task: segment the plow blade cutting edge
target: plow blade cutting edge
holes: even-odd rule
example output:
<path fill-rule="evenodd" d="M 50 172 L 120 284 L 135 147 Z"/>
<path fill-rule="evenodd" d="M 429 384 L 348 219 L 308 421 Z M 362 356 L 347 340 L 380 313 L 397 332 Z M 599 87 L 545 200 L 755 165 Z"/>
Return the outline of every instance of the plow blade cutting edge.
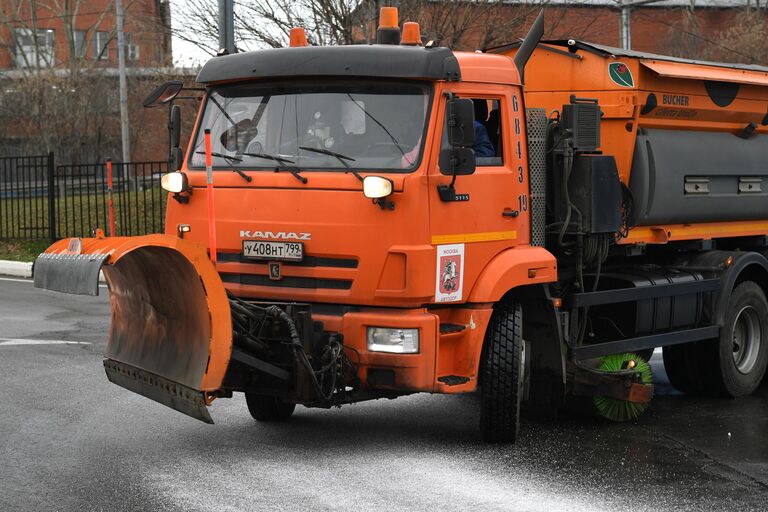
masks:
<path fill-rule="evenodd" d="M 229 302 L 223 285 L 204 247 L 167 235 L 151 235 L 142 237 L 67 239 L 53 245 L 37 258 L 34 267 L 35 287 L 67 293 L 98 295 L 99 272 L 103 271 L 110 293 L 111 315 L 110 329 L 104 364 L 108 378 L 112 382 L 207 423 L 213 423 L 207 408 L 214 392 L 220 388 L 232 354 L 232 328 Z"/>

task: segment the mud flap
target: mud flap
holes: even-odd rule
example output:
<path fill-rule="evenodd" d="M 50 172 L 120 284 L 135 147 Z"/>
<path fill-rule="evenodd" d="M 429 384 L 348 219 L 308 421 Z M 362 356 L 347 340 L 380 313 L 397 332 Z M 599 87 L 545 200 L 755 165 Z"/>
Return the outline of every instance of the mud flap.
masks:
<path fill-rule="evenodd" d="M 53 245 L 37 259 L 34 270 L 36 287 L 69 293 L 97 295 L 99 270 L 103 270 L 110 292 L 111 317 L 109 338 L 105 354 L 105 369 L 110 381 L 205 422 L 213 422 L 206 408 L 210 394 L 220 388 L 232 354 L 232 326 L 228 299 L 223 285 L 204 247 L 167 235 L 151 235 L 140 237 L 63 240 Z"/>

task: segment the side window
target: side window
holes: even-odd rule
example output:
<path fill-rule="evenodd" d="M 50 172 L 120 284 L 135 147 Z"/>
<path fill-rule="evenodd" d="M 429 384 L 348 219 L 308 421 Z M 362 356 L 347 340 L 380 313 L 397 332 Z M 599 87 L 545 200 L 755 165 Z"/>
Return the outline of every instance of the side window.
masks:
<path fill-rule="evenodd" d="M 475 144 L 473 148 L 475 154 L 477 166 L 503 166 L 503 145 L 500 103 L 499 99 L 471 98 L 474 104 L 475 110 Z M 444 126 L 441 148 L 444 149 L 448 147 L 447 138 L 447 130 Z"/>

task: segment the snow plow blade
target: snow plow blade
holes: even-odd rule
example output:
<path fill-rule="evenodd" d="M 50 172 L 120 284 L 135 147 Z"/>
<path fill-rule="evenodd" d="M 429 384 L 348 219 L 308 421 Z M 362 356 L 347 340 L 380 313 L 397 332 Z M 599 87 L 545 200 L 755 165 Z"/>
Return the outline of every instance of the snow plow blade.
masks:
<path fill-rule="evenodd" d="M 35 287 L 67 293 L 98 295 L 99 272 L 102 270 L 110 291 L 111 316 L 109 337 L 104 364 L 109 381 L 208 423 L 213 423 L 207 409 L 216 390 L 220 389 L 232 354 L 232 327 L 229 303 L 224 287 L 204 247 L 167 235 L 151 235 L 140 237 L 65 239 L 53 245 L 37 258 L 34 268 Z"/>

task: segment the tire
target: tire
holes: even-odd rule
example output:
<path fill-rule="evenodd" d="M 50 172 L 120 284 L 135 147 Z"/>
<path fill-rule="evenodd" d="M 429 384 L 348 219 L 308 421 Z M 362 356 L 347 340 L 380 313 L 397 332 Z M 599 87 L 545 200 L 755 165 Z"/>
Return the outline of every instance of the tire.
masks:
<path fill-rule="evenodd" d="M 246 393 L 245 395 L 248 409 L 252 417 L 258 421 L 263 422 L 271 422 L 284 421 L 291 417 L 295 409 L 295 404 L 284 402 L 276 397 L 268 395 L 262 395 L 251 393 Z"/>
<path fill-rule="evenodd" d="M 715 393 L 728 397 L 737 397 L 749 395 L 759 386 L 765 375 L 768 364 L 768 302 L 762 289 L 755 282 L 745 281 L 738 285 L 732 292 L 729 300 L 716 350 L 711 351 L 711 365 L 716 370 L 711 378 L 712 389 Z"/>
<path fill-rule="evenodd" d="M 668 346 L 663 348 L 663 359 L 665 371 L 672 386 L 679 391 L 689 394 L 702 394 L 706 389 L 705 383 L 702 380 L 702 372 L 699 366 L 699 356 L 696 344 L 692 343 Z M 700 342 L 701 345 L 706 342 Z"/>
<path fill-rule="evenodd" d="M 483 353 L 481 361 L 480 390 L 481 409 L 480 414 L 480 429 L 482 440 L 491 443 L 514 443 L 517 438 L 519 430 L 521 404 L 524 392 L 524 382 L 525 350 L 522 335 L 522 309 L 518 303 L 499 303 L 493 314 L 485 337 Z"/>

